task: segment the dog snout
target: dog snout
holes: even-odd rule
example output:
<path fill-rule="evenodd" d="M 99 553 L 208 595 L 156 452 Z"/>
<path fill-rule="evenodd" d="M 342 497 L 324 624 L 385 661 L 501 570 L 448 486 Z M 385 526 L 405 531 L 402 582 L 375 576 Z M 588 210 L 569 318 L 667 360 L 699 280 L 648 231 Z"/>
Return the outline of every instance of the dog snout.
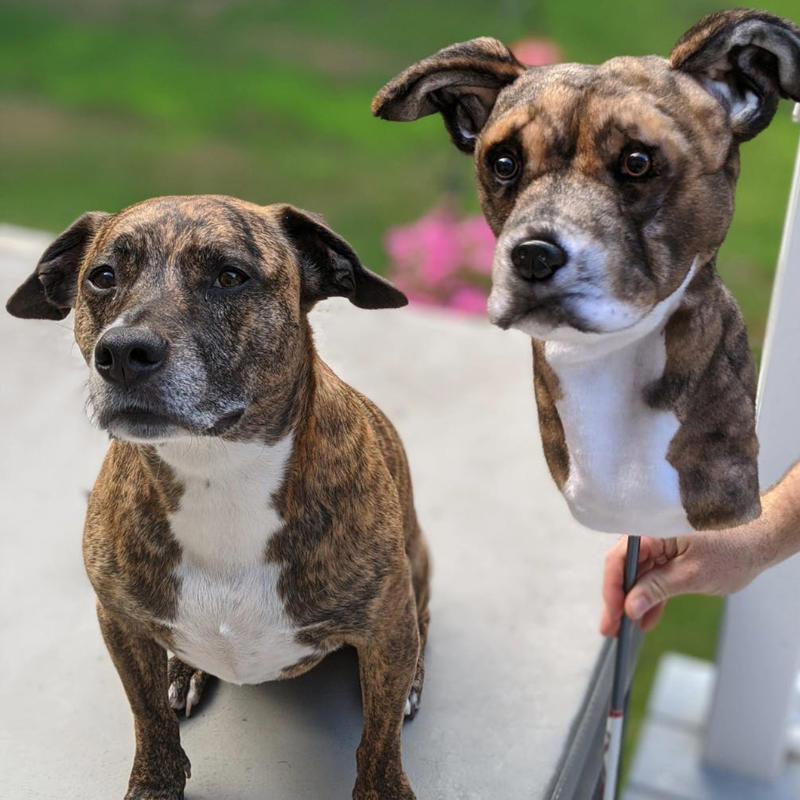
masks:
<path fill-rule="evenodd" d="M 511 261 L 518 275 L 527 281 L 542 281 L 551 277 L 556 271 L 567 263 L 567 255 L 563 249 L 553 242 L 541 239 L 531 239 L 516 244 L 511 251 Z"/>
<path fill-rule="evenodd" d="M 164 365 L 167 357 L 169 346 L 166 340 L 154 332 L 143 328 L 119 327 L 109 329 L 99 338 L 94 351 L 96 369 L 107 382 L 128 388 L 141 383 L 148 379 Z"/>

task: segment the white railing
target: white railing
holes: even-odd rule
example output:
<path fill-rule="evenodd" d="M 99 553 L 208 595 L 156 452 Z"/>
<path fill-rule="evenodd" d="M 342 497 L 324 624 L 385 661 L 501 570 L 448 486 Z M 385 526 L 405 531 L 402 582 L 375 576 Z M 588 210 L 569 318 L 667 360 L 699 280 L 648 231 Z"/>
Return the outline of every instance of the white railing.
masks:
<path fill-rule="evenodd" d="M 718 654 L 717 680 L 705 744 L 705 762 L 740 774 L 770 780 L 777 778 L 784 768 L 788 745 L 789 717 L 795 699 L 797 676 L 800 665 L 800 554 L 759 577 L 753 584 L 727 601 Z M 777 481 L 800 456 L 800 430 L 797 423 L 800 406 L 800 151 L 799 147 L 783 239 L 771 303 L 757 401 L 761 483 L 764 488 Z M 800 123 L 800 104 L 795 106 L 794 119 Z"/>

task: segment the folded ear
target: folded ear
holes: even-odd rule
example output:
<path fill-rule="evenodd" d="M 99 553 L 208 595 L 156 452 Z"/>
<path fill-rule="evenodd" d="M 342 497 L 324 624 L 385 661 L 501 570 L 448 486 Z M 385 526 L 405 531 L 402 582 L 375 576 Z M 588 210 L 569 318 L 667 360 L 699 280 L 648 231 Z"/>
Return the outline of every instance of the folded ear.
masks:
<path fill-rule="evenodd" d="M 350 245 L 328 227 L 319 215 L 297 209 L 285 204 L 278 212 L 282 227 L 298 254 L 302 273 L 301 303 L 307 311 L 319 300 L 333 296 L 347 297 L 355 306 L 367 309 L 398 308 L 407 305 L 408 301 L 405 295 L 384 279 L 365 268 Z"/>
<path fill-rule="evenodd" d="M 67 316 L 74 305 L 77 289 L 77 280 L 79 269 L 87 248 L 100 226 L 111 215 L 101 212 L 89 212 L 80 217 L 49 246 L 39 261 L 35 270 L 14 293 L 6 305 L 8 312 L 19 318 L 61 320 Z"/>
<path fill-rule="evenodd" d="M 492 38 L 483 37 L 464 43 L 451 45 L 432 56 L 410 67 L 381 89 L 372 102 L 372 112 L 375 116 L 394 121 L 412 121 L 436 112 L 440 113 L 453 142 L 461 150 L 468 153 L 474 152 L 475 141 L 491 112 L 500 91 L 506 86 L 514 82 L 527 68 L 517 60 L 506 46 Z"/>
<path fill-rule="evenodd" d="M 739 141 L 745 141 L 753 137 L 767 126 L 774 116 L 780 97 L 800 101 L 800 28 L 791 22 L 766 12 L 744 9 L 734 9 L 713 14 L 704 18 L 679 40 L 670 57 L 671 66 L 689 74 L 700 82 L 728 111 L 734 137 Z"/>

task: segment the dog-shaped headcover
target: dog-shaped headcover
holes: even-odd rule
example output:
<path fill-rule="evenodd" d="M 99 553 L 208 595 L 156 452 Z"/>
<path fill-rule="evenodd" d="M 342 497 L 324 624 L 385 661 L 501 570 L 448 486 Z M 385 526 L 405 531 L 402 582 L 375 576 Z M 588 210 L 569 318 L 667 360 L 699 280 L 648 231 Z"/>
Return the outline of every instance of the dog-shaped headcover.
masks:
<path fill-rule="evenodd" d="M 715 271 L 715 259 L 732 217 L 741 143 L 767 127 L 782 96 L 800 101 L 800 28 L 766 12 L 739 9 L 707 16 L 680 39 L 668 60 L 654 56 L 615 58 L 598 66 L 571 64 L 525 68 L 500 41 L 484 38 L 451 46 L 409 68 L 376 95 L 372 113 L 389 120 L 412 120 L 438 111 L 458 149 L 474 155 L 479 193 L 485 216 L 498 238 L 488 310 L 493 324 L 521 329 L 533 338 L 535 392 L 545 453 L 553 477 L 577 520 L 596 530 L 661 536 L 739 525 L 760 515 L 754 404 L 756 380 L 741 312 Z"/>

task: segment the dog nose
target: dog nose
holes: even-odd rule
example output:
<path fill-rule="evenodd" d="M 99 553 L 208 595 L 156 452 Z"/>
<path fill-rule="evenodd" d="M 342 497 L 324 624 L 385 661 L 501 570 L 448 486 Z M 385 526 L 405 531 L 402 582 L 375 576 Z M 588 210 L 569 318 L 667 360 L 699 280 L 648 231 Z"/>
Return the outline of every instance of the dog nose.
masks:
<path fill-rule="evenodd" d="M 146 380 L 163 366 L 168 352 L 168 342 L 157 334 L 147 329 L 126 327 L 118 327 L 107 330 L 97 342 L 94 353 L 96 367 L 101 376 L 109 382 L 129 388 Z"/>
<path fill-rule="evenodd" d="M 554 243 L 542 240 L 529 240 L 516 244 L 511 253 L 511 260 L 519 275 L 527 281 L 540 281 L 551 277 L 555 271 L 566 263 L 567 259 L 566 253 Z"/>

